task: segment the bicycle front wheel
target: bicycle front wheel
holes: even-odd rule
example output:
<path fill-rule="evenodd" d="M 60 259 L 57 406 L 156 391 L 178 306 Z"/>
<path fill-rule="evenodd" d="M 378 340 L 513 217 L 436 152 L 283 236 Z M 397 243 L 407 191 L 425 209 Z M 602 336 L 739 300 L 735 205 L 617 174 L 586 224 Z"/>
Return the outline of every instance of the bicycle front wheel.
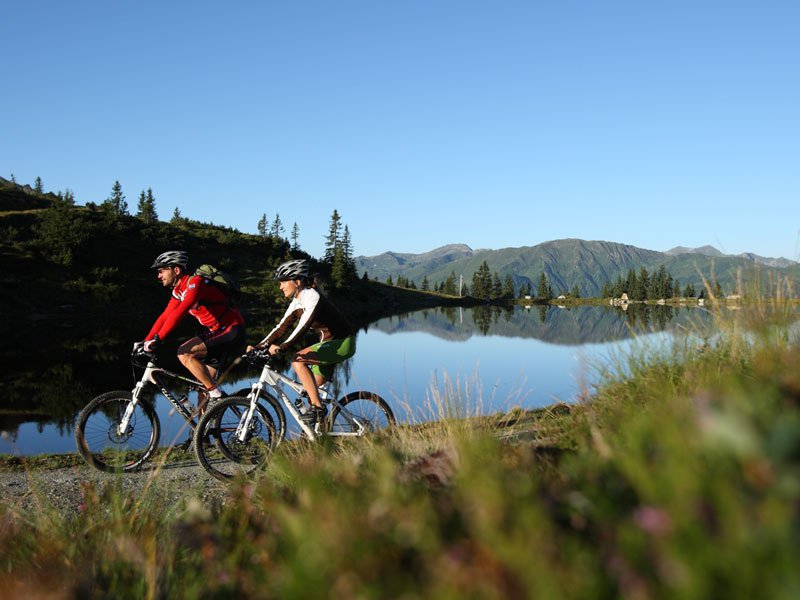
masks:
<path fill-rule="evenodd" d="M 99 470 L 108 472 L 136 470 L 150 457 L 158 444 L 160 433 L 160 422 L 155 411 L 150 403 L 139 401 L 130 417 L 126 432 L 119 432 L 119 425 L 126 410 L 132 401 L 132 394 L 128 391 L 115 391 L 103 394 L 90 401 L 77 417 L 74 431 L 77 449 L 88 463 Z"/>
<path fill-rule="evenodd" d="M 392 411 L 387 402 L 376 393 L 365 391 L 357 391 L 346 395 L 333 406 L 328 423 L 328 433 L 332 435 L 360 435 L 392 427 L 397 423 Z"/>
<path fill-rule="evenodd" d="M 240 422 L 250 405 L 250 400 L 244 397 L 228 397 L 214 404 L 201 418 L 195 430 L 193 444 L 197 460 L 209 474 L 220 480 L 228 480 L 239 474 L 248 474 L 265 464 L 279 439 L 276 430 L 274 420 L 263 406 L 257 404 L 244 440 L 239 439 L 237 432 Z"/>

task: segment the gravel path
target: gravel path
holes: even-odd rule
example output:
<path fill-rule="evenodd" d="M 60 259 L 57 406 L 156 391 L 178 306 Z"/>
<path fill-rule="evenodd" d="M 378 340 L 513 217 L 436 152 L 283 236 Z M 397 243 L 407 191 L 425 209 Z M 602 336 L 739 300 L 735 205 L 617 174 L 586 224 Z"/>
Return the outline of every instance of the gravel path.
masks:
<path fill-rule="evenodd" d="M 195 461 L 187 460 L 131 473 L 118 474 L 102 473 L 87 465 L 53 469 L 34 469 L 26 471 L 0 471 L 0 511 L 10 508 L 25 511 L 52 508 L 63 514 L 77 513 L 84 502 L 87 490 L 93 490 L 98 494 L 109 487 L 118 488 L 127 496 L 138 497 L 145 491 L 153 491 L 159 495 L 159 504 L 166 509 L 174 507 L 181 501 L 194 497 L 205 503 L 224 500 L 228 493 L 228 485 L 209 476 Z"/>

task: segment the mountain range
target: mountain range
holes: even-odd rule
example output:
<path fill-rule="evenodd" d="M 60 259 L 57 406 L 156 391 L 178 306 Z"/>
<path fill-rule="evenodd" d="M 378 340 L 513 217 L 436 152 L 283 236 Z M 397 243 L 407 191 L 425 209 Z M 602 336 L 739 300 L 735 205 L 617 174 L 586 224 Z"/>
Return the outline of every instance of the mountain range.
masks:
<path fill-rule="evenodd" d="M 524 247 L 474 250 L 465 244 L 450 244 L 420 254 L 387 252 L 374 256 L 359 256 L 355 258 L 358 273 L 380 281 L 401 276 L 413 282 L 419 287 L 424 277 L 434 286 L 454 273 L 470 286 L 472 276 L 485 260 L 492 272 L 503 278 L 509 273 L 518 287 L 529 282 L 534 290 L 543 272 L 556 294 L 569 292 L 576 284 L 584 297 L 598 296 L 605 282 L 613 283 L 619 277 L 625 277 L 631 268 L 638 273 L 642 267 L 653 273 L 662 265 L 682 287 L 691 284 L 699 291 L 704 288 L 704 281 L 718 281 L 726 295 L 735 292 L 740 280 L 747 286 L 758 280 L 760 286 L 768 285 L 771 274 L 779 274 L 795 281 L 800 273 L 800 263 L 783 258 L 768 258 L 749 253 L 726 255 L 712 246 L 696 248 L 676 247 L 663 253 L 615 242 L 562 239 Z"/>

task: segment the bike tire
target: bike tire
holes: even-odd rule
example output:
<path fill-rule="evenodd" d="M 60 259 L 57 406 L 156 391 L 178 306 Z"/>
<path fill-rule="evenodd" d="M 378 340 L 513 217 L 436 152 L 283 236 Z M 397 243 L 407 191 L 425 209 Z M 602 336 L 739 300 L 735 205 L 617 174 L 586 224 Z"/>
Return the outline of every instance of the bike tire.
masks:
<path fill-rule="evenodd" d="M 124 436 L 119 436 L 116 432 L 116 427 L 127 406 L 132 400 L 131 391 L 112 391 L 100 395 L 92 400 L 81 410 L 76 419 L 74 432 L 77 449 L 87 463 L 101 471 L 108 472 L 127 472 L 136 470 L 148 460 L 158 445 L 160 437 L 160 421 L 152 405 L 144 400 L 138 402 L 130 421 L 130 431 Z"/>
<path fill-rule="evenodd" d="M 343 414 L 343 410 L 347 410 L 370 432 L 391 428 L 396 425 L 396 419 L 388 403 L 376 393 L 365 391 L 356 391 L 348 394 L 341 398 L 333 407 L 328 418 L 327 431 L 334 435 L 350 434 L 356 433 L 358 428 Z"/>
<path fill-rule="evenodd" d="M 250 402 L 246 397 L 227 397 L 212 406 L 200 419 L 194 433 L 194 449 L 197 460 L 209 474 L 220 480 L 228 480 L 240 474 L 249 474 L 266 463 L 274 448 L 279 442 L 277 428 L 269 411 L 259 403 L 251 425 L 250 437 L 243 443 L 234 437 L 241 415 L 249 408 Z"/>

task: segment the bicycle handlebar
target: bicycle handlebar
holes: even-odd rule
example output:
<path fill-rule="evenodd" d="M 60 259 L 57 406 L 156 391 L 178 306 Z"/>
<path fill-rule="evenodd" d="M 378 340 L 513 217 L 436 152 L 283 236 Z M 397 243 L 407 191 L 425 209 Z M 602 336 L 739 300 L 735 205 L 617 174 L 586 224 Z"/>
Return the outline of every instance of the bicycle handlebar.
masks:
<path fill-rule="evenodd" d="M 252 363 L 259 361 L 271 362 L 270 361 L 272 357 L 269 353 L 268 349 L 264 348 L 255 348 L 242 355 L 242 358 L 247 360 Z"/>

